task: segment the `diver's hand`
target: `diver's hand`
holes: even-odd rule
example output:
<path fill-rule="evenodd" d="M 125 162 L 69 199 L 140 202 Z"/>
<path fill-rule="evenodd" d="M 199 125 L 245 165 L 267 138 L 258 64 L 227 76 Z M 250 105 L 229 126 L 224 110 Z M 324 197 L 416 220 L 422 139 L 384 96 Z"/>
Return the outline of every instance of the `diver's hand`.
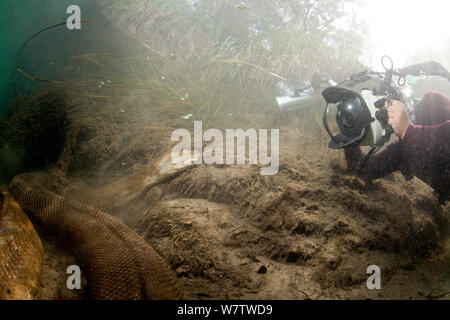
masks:
<path fill-rule="evenodd" d="M 388 122 L 392 127 L 396 135 L 401 139 L 403 139 L 410 124 L 410 121 L 407 114 L 406 109 L 403 103 L 397 100 L 392 100 L 392 104 L 388 109 L 389 120 Z"/>

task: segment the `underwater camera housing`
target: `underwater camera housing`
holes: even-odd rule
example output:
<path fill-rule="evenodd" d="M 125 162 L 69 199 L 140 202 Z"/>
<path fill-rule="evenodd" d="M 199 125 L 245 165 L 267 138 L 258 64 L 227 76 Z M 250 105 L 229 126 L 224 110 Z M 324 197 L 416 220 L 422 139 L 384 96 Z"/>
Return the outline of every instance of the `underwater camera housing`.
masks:
<path fill-rule="evenodd" d="M 384 106 L 379 106 L 385 97 L 384 95 L 376 95 L 374 90 L 367 89 L 363 89 L 358 92 L 350 88 L 336 86 L 328 88 L 321 93 L 327 103 L 323 116 L 323 124 L 331 139 L 329 147 L 333 149 L 339 149 L 357 145 L 376 147 L 382 145 L 390 139 L 392 131 L 388 126 L 386 114 L 380 110 Z M 334 127 L 340 131 L 334 135 L 328 122 L 330 118 L 330 113 L 335 114 L 335 122 Z M 334 113 L 329 109 L 335 108 Z"/>
<path fill-rule="evenodd" d="M 357 145 L 370 146 L 374 150 L 386 143 L 394 132 L 388 121 L 389 117 L 387 108 L 393 99 L 402 101 L 410 118 L 414 121 L 414 101 L 412 92 L 407 83 L 406 75 L 412 73 L 401 70 L 394 70 L 392 59 L 388 56 L 382 56 L 381 63 L 386 72 L 364 71 L 351 76 L 339 86 L 330 87 L 321 92 L 327 104 L 323 116 L 323 124 L 331 139 L 329 147 L 333 149 L 339 149 Z M 332 127 L 337 133 L 332 133 L 329 122 L 333 117 L 335 122 Z M 423 69 L 429 69 L 426 64 L 417 65 L 419 72 Z M 394 85 L 393 76 L 399 77 Z"/>
<path fill-rule="evenodd" d="M 387 121 L 376 121 L 377 115 L 380 117 L 381 112 L 376 106 L 387 94 L 375 94 L 377 90 L 382 84 L 384 80 L 378 76 L 364 73 L 360 73 L 351 77 L 347 83 L 349 87 L 338 86 L 333 80 L 320 79 L 320 83 L 326 83 L 330 86 L 321 93 L 327 102 L 323 120 L 324 127 L 332 138 L 329 147 L 335 149 L 344 148 L 351 145 L 362 145 L 379 146 L 385 143 L 390 138 L 391 132 L 388 127 Z M 306 81 L 296 85 L 289 85 L 282 82 L 278 83 L 278 93 L 276 99 L 279 109 L 282 112 L 305 109 L 315 106 L 316 98 L 313 93 L 314 88 L 318 85 L 313 85 L 310 81 Z M 328 123 L 333 104 L 336 110 L 335 120 L 337 124 L 333 127 L 339 128 L 339 133 L 333 134 Z M 350 87 L 369 80 L 373 82 L 375 79 L 374 90 L 368 89 L 360 90 Z"/>

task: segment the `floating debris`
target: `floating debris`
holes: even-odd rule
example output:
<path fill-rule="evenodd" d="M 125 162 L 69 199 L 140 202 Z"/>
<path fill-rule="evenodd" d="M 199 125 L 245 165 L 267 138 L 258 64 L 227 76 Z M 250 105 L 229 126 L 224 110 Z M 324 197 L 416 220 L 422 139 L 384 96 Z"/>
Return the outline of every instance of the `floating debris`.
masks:
<path fill-rule="evenodd" d="M 188 114 L 181 116 L 181 117 L 186 120 L 190 119 L 193 115 L 194 114 Z"/>
<path fill-rule="evenodd" d="M 235 8 L 240 9 L 246 9 L 247 7 L 242 1 L 238 6 L 237 4 Z"/>
<path fill-rule="evenodd" d="M 120 112 L 123 113 L 126 111 L 122 108 L 120 108 Z"/>

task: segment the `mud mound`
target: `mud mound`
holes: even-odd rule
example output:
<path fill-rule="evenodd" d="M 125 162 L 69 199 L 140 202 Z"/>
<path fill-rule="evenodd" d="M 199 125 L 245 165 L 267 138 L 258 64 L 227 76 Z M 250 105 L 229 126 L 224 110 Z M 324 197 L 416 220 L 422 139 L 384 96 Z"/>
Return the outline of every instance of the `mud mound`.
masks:
<path fill-rule="evenodd" d="M 232 225 L 239 225 L 239 233 L 230 237 L 231 244 L 237 247 L 252 248 L 252 254 L 283 263 L 313 267 L 313 277 L 324 287 L 334 286 L 340 288 L 346 288 L 360 284 L 367 279 L 366 270 L 361 267 L 362 263 L 369 265 L 369 261 L 381 266 L 388 276 L 393 269 L 413 266 L 415 261 L 428 254 L 437 244 L 446 228 L 446 219 L 443 211 L 432 196 L 419 195 L 412 197 L 399 192 L 394 200 L 391 191 L 396 188 L 394 182 L 380 182 L 368 186 L 356 177 L 332 174 L 329 185 L 315 182 L 293 182 L 284 172 L 278 178 L 259 177 L 257 168 L 245 167 L 211 167 L 201 166 L 174 180 L 163 191 L 164 195 L 174 191 L 181 197 L 202 198 L 234 207 L 236 217 Z M 218 238 L 214 228 L 204 228 L 211 238 Z M 319 177 L 312 180 L 321 181 Z"/>
<path fill-rule="evenodd" d="M 180 199 L 160 202 L 156 207 L 148 209 L 140 226 L 146 226 L 143 236 L 146 240 L 155 245 L 155 249 L 162 253 L 175 270 L 178 276 L 184 279 L 184 283 L 189 287 L 188 293 L 191 298 L 206 297 L 222 298 L 239 297 L 239 292 L 232 287 L 244 288 L 248 290 L 255 290 L 255 283 L 248 275 L 252 270 L 248 263 L 249 259 L 245 249 L 232 245 L 233 233 L 240 228 L 239 222 L 225 205 L 221 205 L 204 200 Z M 194 279 L 201 279 L 209 284 L 201 288 L 189 283 Z"/>

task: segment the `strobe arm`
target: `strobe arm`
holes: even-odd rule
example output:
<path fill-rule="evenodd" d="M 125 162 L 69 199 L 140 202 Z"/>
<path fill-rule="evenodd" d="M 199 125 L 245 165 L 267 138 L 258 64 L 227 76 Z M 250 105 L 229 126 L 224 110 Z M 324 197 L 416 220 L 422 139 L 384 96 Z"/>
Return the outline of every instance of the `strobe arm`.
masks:
<path fill-rule="evenodd" d="M 450 82 L 450 72 L 446 70 L 444 66 L 437 62 L 433 61 L 417 64 L 403 68 L 398 71 L 399 75 L 404 76 L 410 75 L 417 76 L 423 75 L 438 76 L 448 79 Z"/>

